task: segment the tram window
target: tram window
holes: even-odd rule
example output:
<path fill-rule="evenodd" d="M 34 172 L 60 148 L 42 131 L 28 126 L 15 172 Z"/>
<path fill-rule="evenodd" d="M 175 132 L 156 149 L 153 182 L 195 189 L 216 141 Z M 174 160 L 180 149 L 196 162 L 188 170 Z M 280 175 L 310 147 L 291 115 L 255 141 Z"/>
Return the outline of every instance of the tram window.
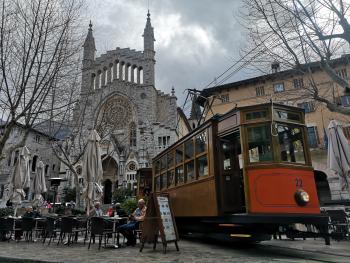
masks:
<path fill-rule="evenodd" d="M 271 161 L 273 160 L 271 143 L 271 138 L 270 127 L 269 123 L 264 125 L 256 126 L 247 128 L 248 135 L 248 139 L 249 159 L 250 163 L 260 162 Z"/>
<path fill-rule="evenodd" d="M 196 142 L 195 148 L 196 146 L 196 154 L 199 154 L 207 151 L 207 132 L 205 131 L 203 132 L 197 136 L 196 137 L 195 144 Z"/>
<path fill-rule="evenodd" d="M 168 184 L 168 188 L 169 187 L 175 184 L 175 174 L 174 170 L 169 170 L 167 173 L 168 181 L 167 179 Z"/>
<path fill-rule="evenodd" d="M 193 142 L 192 139 L 186 142 L 185 143 L 185 160 L 187 160 L 193 158 L 194 150 L 193 146 Z"/>
<path fill-rule="evenodd" d="M 177 148 L 176 151 L 175 155 L 177 156 L 175 156 L 176 160 L 176 164 L 182 163 L 183 161 L 183 147 L 181 146 Z"/>
<path fill-rule="evenodd" d="M 301 121 L 301 117 L 300 114 L 292 112 L 277 110 L 275 111 L 278 118 L 285 120 L 290 120 L 299 122 Z"/>
<path fill-rule="evenodd" d="M 167 167 L 169 168 L 174 166 L 174 156 L 173 152 L 171 152 L 167 154 Z"/>
<path fill-rule="evenodd" d="M 195 161 L 191 161 L 185 164 L 185 172 L 186 178 L 185 178 L 187 182 L 189 182 L 195 180 L 194 162 Z"/>
<path fill-rule="evenodd" d="M 258 111 L 250 112 L 246 113 L 246 120 L 250 120 L 257 119 L 266 118 L 267 116 L 267 111 L 265 110 L 263 111 Z"/>
<path fill-rule="evenodd" d="M 162 174 L 160 177 L 160 181 L 161 189 L 163 189 L 167 187 L 167 176 L 166 174 Z"/>
<path fill-rule="evenodd" d="M 155 166 L 155 174 L 159 174 L 160 172 L 160 161 L 158 161 L 160 160 L 156 161 Z"/>
<path fill-rule="evenodd" d="M 164 156 L 160 159 L 161 169 L 161 170 L 165 170 L 167 167 L 167 158 L 168 157 Z"/>
<path fill-rule="evenodd" d="M 226 141 L 222 141 L 222 145 L 223 161 L 223 167 L 224 171 L 230 170 L 232 169 L 231 158 L 232 146 L 232 142 L 228 140 Z"/>
<path fill-rule="evenodd" d="M 198 158 L 197 159 L 198 175 L 198 177 L 203 177 L 208 175 L 208 163 L 207 156 L 205 155 L 203 156 L 202 156 Z"/>
<path fill-rule="evenodd" d="M 184 182 L 184 172 L 182 164 L 181 166 L 176 167 L 175 171 L 175 175 L 176 183 L 177 185 L 185 183 Z"/>
<path fill-rule="evenodd" d="M 305 160 L 303 140 L 302 132 L 300 128 L 296 127 L 292 127 L 284 125 L 278 125 L 278 134 L 280 149 L 280 153 L 281 161 L 290 162 L 301 163 L 305 164 Z"/>
<path fill-rule="evenodd" d="M 155 188 L 156 186 L 156 191 L 159 191 L 160 189 L 160 176 L 157 176 L 155 182 L 156 180 Z"/>

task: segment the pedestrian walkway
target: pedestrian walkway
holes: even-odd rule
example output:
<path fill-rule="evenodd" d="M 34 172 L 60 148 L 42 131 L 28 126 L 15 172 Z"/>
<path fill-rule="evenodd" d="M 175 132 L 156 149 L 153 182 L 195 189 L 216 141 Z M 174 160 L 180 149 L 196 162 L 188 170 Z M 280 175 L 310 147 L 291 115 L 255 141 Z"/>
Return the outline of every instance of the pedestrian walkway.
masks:
<path fill-rule="evenodd" d="M 154 263 L 173 262 L 207 263 L 216 262 L 224 263 L 233 262 L 265 263 L 269 262 L 280 263 L 303 262 L 301 263 L 320 262 L 341 262 L 346 263 L 350 262 L 349 242 L 333 242 L 334 246 L 326 247 L 321 240 L 311 240 L 309 239 L 305 241 L 301 240 L 296 241 L 280 240 L 274 240 L 251 246 L 244 246 L 232 243 L 224 244 L 225 243 L 203 242 L 196 240 L 182 240 L 179 242 L 180 252 L 176 251 L 174 244 L 169 243 L 167 255 L 162 253 L 161 243 L 154 252 L 151 244 L 146 244 L 144 251 L 140 254 L 139 249 L 139 244 L 134 247 L 126 247 L 118 249 L 104 249 L 98 250 L 96 245 L 92 246 L 90 250 L 80 242 L 80 243 L 69 246 L 52 244 L 48 246 L 38 242 L 34 243 L 21 242 L 17 243 L 13 242 L 0 242 L 0 262 L 33 263 L 33 262 L 58 263 L 80 263 L 101 262 L 108 263 L 112 262 L 145 263 L 150 262 Z M 304 251 L 311 251 L 309 254 Z"/>
<path fill-rule="evenodd" d="M 289 239 L 283 239 L 281 240 L 274 240 L 261 242 L 261 245 L 270 246 L 280 247 L 281 248 L 294 249 L 311 252 L 318 253 L 341 256 L 350 257 L 350 241 L 337 241 L 331 240 L 331 246 L 326 246 L 323 239 L 315 239 L 317 240 L 309 239 L 306 240 L 298 239 L 293 240 Z M 350 258 L 349 261 L 350 263 Z"/>

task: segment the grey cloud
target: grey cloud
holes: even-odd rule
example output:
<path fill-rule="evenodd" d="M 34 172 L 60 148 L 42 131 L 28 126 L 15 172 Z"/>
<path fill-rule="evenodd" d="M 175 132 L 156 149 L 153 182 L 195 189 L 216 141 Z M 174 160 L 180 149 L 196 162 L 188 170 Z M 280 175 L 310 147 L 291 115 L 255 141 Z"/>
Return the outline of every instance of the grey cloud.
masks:
<path fill-rule="evenodd" d="M 185 97 L 184 90 L 188 88 L 194 88 L 201 89 L 229 66 L 239 58 L 239 49 L 245 42 L 242 28 L 237 22 L 235 17 L 239 14 L 240 0 L 236 1 L 223 0 L 219 1 L 203 0 L 192 1 L 180 0 L 150 0 L 150 7 L 152 23 L 154 28 L 156 41 L 155 45 L 156 51 L 156 87 L 166 92 L 171 92 L 171 87 L 175 86 L 178 104 L 182 105 Z M 109 0 L 105 1 L 89 0 L 89 12 L 94 24 L 94 34 L 99 55 L 107 50 L 117 47 L 127 47 L 142 50 L 143 46 L 142 32 L 146 22 L 147 4 L 144 0 L 125 1 L 121 0 Z M 243 73 L 236 75 L 234 79 L 239 79 Z"/>

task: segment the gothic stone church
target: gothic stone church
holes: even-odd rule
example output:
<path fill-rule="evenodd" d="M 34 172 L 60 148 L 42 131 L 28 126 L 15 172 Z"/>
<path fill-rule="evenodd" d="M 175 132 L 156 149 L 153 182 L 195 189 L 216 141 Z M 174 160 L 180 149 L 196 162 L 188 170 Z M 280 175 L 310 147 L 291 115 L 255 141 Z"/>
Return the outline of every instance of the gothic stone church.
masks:
<path fill-rule="evenodd" d="M 103 173 L 104 197 L 104 203 L 110 203 L 113 190 L 118 187 L 132 187 L 136 181 L 136 173 L 137 169 L 151 166 L 151 161 L 153 157 L 169 145 L 176 141 L 176 131 L 177 109 L 176 98 L 173 90 L 171 95 L 165 94 L 155 88 L 155 66 L 154 33 L 149 13 L 148 11 L 146 24 L 143 35 L 144 43 L 144 51 L 138 51 L 128 48 L 117 48 L 95 58 L 95 44 L 92 27 L 90 22 L 87 36 L 83 46 L 82 81 L 80 100 L 75 112 L 75 119 L 83 123 L 83 132 L 87 137 L 91 129 L 96 129 L 101 137 L 101 141 L 104 175 Z"/>

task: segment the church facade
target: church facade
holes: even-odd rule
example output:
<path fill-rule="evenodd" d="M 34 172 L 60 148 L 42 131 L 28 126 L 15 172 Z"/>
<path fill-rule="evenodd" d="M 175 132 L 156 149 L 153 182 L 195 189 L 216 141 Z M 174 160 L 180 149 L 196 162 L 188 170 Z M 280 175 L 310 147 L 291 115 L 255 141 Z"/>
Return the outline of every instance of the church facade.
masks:
<path fill-rule="evenodd" d="M 103 177 L 104 195 L 104 203 L 110 203 L 113 191 L 120 187 L 129 187 L 133 188 L 136 182 L 136 172 L 138 168 L 150 167 L 152 158 L 168 146 L 176 141 L 177 109 L 176 98 L 173 89 L 171 94 L 165 94 L 155 88 L 155 64 L 154 33 L 149 12 L 148 11 L 146 24 L 143 35 L 144 45 L 144 50 L 138 51 L 128 48 L 118 48 L 108 51 L 95 59 L 96 49 L 91 22 L 83 47 L 82 80 L 80 99 L 74 114 L 75 121 L 80 122 L 82 126 L 81 131 L 86 138 L 92 129 L 96 129 L 101 138 L 102 157 L 104 173 Z"/>

